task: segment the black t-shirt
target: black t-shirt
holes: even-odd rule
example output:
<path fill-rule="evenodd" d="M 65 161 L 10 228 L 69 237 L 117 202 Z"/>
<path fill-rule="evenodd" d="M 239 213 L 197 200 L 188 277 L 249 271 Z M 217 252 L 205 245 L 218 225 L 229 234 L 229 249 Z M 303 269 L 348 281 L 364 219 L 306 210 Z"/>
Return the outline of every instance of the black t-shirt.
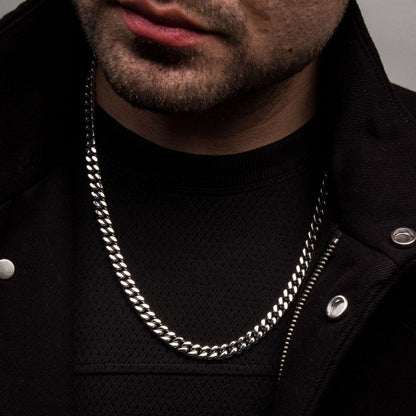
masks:
<path fill-rule="evenodd" d="M 262 319 L 275 303 L 289 280 L 300 255 L 310 226 L 324 169 L 326 144 L 320 134 L 319 119 L 315 118 L 295 133 L 270 145 L 244 153 L 222 156 L 207 156 L 188 154 L 162 148 L 128 131 L 98 108 L 97 113 L 97 146 L 105 192 L 116 235 L 132 276 L 154 312 L 176 334 L 201 345 L 220 345 L 242 336 Z M 79 415 L 158 415 L 267 415 L 275 397 L 279 361 L 290 318 L 290 310 L 270 334 L 251 349 L 231 358 L 218 361 L 202 361 L 187 357 L 173 350 L 156 338 L 135 313 L 122 290 L 109 261 L 99 230 L 91 200 L 84 163 L 80 162 L 78 177 L 77 277 L 75 314 L 76 332 L 76 404 Z"/>

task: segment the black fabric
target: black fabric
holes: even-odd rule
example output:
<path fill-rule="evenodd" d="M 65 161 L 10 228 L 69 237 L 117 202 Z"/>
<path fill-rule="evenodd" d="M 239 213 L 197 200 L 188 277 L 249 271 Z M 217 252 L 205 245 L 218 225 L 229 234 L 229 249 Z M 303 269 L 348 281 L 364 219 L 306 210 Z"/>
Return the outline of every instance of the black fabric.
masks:
<path fill-rule="evenodd" d="M 7 16 L 0 23 L 0 51 L 1 55 L 0 74 L 0 97 L 8 97 L 0 101 L 1 156 L 0 167 L 0 203 L 20 194 L 44 178 L 54 169 L 61 169 L 65 160 L 78 153 L 77 143 L 73 139 L 79 137 L 82 128 L 82 89 L 90 58 L 80 27 L 74 24 L 75 12 L 68 1 L 58 1 L 32 0 L 22 4 L 15 13 Z M 50 16 L 63 16 L 55 19 Z M 66 51 L 59 55 L 59 50 Z M 51 61 L 51 65 L 44 64 Z"/>
<path fill-rule="evenodd" d="M 295 328 L 282 378 L 274 392 L 273 414 L 281 416 L 331 415 L 345 404 L 345 414 L 411 415 L 415 413 L 415 324 L 412 313 L 416 256 L 416 246 L 402 250 L 391 245 L 390 232 L 399 226 L 416 227 L 416 151 L 415 94 L 393 86 L 388 81 L 355 2 L 351 1 L 347 16 L 323 54 L 321 89 L 321 115 L 330 143 L 329 167 L 331 212 L 342 233 L 337 249 L 314 287 Z M 89 52 L 69 0 L 30 0 L 0 23 L 0 258 L 9 258 L 16 263 L 16 273 L 12 279 L 0 283 L 0 415 L 74 415 L 73 287 L 75 272 L 73 233 L 77 226 L 71 211 L 78 190 L 72 178 L 83 143 L 77 141 L 82 135 L 82 87 L 90 60 Z M 325 308 L 332 296 L 346 293 L 351 305 L 342 319 L 336 322 L 325 318 Z"/>
<path fill-rule="evenodd" d="M 97 146 L 107 200 L 119 242 L 132 274 L 153 310 L 177 333 L 202 345 L 221 345 L 244 334 L 265 316 L 285 288 L 303 247 L 313 215 L 325 163 L 327 143 L 320 133 L 319 119 L 315 119 L 295 133 L 271 145 L 245 153 L 227 156 L 205 156 L 180 153 L 159 147 L 124 129 L 101 110 L 97 112 Z M 276 387 L 280 355 L 290 316 L 250 351 L 228 360 L 206 362 L 188 358 L 169 349 L 154 337 L 136 315 L 119 287 L 100 236 L 89 194 L 84 162 L 82 157 L 79 192 L 77 252 L 78 265 L 75 313 L 76 335 L 76 402 L 78 415 L 201 415 L 236 414 L 269 415 Z M 193 400 L 199 389 L 204 392 L 204 400 Z"/>
<path fill-rule="evenodd" d="M 331 140 L 332 154 L 330 172 L 332 195 L 340 226 L 361 242 L 380 251 L 397 263 L 402 264 L 412 260 L 416 250 L 403 250 L 391 245 L 390 232 L 403 224 L 416 229 L 416 194 L 410 192 L 405 182 L 416 175 L 416 166 L 414 154 L 416 146 L 416 118 L 410 112 L 414 105 L 407 108 L 403 104 L 410 100 L 406 97 L 404 102 L 400 101 L 395 90 L 391 88 L 377 52 L 367 31 L 361 16 L 354 7 L 350 7 L 334 38 L 329 43 L 322 56 L 322 78 L 321 103 Z M 388 196 L 384 195 L 386 183 L 393 183 Z M 401 97 L 408 95 L 402 92 Z"/>
<path fill-rule="evenodd" d="M 329 385 L 329 389 L 322 398 L 316 415 L 332 415 L 335 407 L 339 416 L 360 415 L 374 415 L 411 416 L 415 414 L 416 408 L 415 402 L 416 384 L 416 362 L 414 355 L 416 348 L 416 316 L 414 298 L 414 294 L 416 290 L 416 267 L 414 265 L 402 274 L 401 285 L 395 285 L 374 314 L 346 356 L 340 368 Z"/>

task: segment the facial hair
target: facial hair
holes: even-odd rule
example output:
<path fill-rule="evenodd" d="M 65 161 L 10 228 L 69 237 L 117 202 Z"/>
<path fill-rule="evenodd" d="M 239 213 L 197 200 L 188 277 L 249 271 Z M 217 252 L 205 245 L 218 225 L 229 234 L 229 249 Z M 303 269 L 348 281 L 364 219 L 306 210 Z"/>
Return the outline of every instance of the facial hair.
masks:
<path fill-rule="evenodd" d="M 284 59 L 277 45 L 267 61 L 259 61 L 249 58 L 249 49 L 248 34 L 243 16 L 219 4 L 206 0 L 178 0 L 174 3 L 184 11 L 203 18 L 206 25 L 214 32 L 222 34 L 221 40 L 228 51 L 227 56 L 222 57 L 221 66 L 216 66 L 216 56 L 210 56 L 205 47 L 174 48 L 136 37 L 122 26 L 112 25 L 111 21 L 101 20 L 102 11 L 115 5 L 113 1 L 97 0 L 73 0 L 77 10 L 89 43 L 108 82 L 118 95 L 135 107 L 161 113 L 179 114 L 200 113 L 245 93 L 261 90 L 273 84 L 287 80 L 311 62 L 317 51 L 306 51 L 295 56 L 289 61 Z M 158 4 L 169 4 L 171 0 L 157 0 Z"/>

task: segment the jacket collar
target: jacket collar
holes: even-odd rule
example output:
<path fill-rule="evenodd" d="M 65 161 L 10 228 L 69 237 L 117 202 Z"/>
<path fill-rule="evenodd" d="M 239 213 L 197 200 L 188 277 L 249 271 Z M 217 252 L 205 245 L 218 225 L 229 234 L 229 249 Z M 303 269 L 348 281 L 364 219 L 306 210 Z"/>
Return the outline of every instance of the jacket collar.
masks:
<path fill-rule="evenodd" d="M 383 253 L 399 264 L 405 263 L 416 255 L 416 248 L 404 250 L 393 246 L 390 239 L 391 232 L 400 227 L 410 227 L 416 230 L 416 199 L 414 193 L 416 178 L 415 148 L 416 132 L 416 120 L 403 105 L 385 73 L 378 54 L 368 33 L 357 5 L 352 2 L 343 21 L 336 34 L 326 49 L 323 58 L 322 72 L 324 118 L 327 122 L 332 151 L 329 170 L 331 203 L 341 229 L 366 245 Z"/>
<path fill-rule="evenodd" d="M 416 197 L 411 194 L 416 177 L 415 151 L 416 127 L 414 119 L 403 106 L 386 76 L 378 56 L 365 27 L 357 5 L 352 2 L 340 27 L 323 54 L 322 91 L 322 110 L 331 144 L 329 174 L 330 208 L 343 235 L 334 254 L 305 303 L 294 330 L 288 353 L 285 357 L 285 368 L 277 389 L 273 411 L 281 416 L 315 415 L 340 364 L 363 328 L 390 289 L 410 266 L 415 264 L 416 247 L 405 249 L 395 248 L 390 241 L 390 232 L 401 226 L 416 228 Z M 342 320 L 332 322 L 325 316 L 325 308 L 331 298 L 341 294 L 349 300 L 348 312 Z"/>
<path fill-rule="evenodd" d="M 89 52 L 70 0 L 28 0 L 0 21 L 0 94 L 1 98 L 0 139 L 0 204 L 18 195 L 44 178 L 49 171 L 71 157 L 79 149 L 74 141 L 82 133 L 82 92 L 85 76 L 90 59 Z"/>

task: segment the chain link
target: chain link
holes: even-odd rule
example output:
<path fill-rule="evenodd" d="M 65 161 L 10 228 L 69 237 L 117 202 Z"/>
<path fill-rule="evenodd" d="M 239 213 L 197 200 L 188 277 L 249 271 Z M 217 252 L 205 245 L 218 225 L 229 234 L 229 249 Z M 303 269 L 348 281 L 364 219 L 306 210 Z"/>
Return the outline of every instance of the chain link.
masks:
<path fill-rule="evenodd" d="M 294 299 L 308 271 L 325 210 L 327 197 L 327 175 L 325 174 L 320 187 L 318 199 L 310 228 L 301 255 L 289 282 L 276 303 L 263 319 L 243 336 L 222 345 L 204 346 L 194 343 L 179 336 L 161 321 L 152 310 L 137 286 L 130 273 L 116 238 L 105 197 L 97 153 L 95 137 L 95 64 L 93 64 L 88 75 L 85 90 L 85 97 L 86 149 L 86 165 L 93 204 L 102 236 L 111 264 L 123 290 L 136 312 L 151 331 L 162 341 L 177 351 L 194 358 L 211 360 L 229 358 L 251 348 L 269 333 L 279 322 Z"/>

